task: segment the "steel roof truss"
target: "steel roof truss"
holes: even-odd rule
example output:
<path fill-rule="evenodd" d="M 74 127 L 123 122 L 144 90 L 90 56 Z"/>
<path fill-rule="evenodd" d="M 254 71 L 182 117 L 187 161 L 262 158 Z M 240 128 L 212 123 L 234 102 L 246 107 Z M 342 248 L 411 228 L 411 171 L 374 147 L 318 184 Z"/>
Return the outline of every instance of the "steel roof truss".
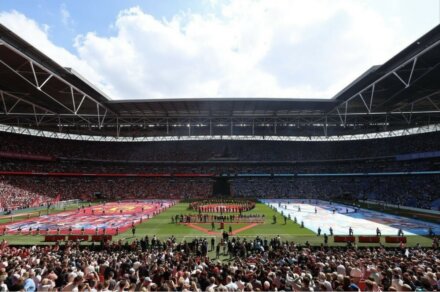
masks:
<path fill-rule="evenodd" d="M 346 103 L 355 98 L 361 93 L 365 92 L 369 88 L 374 85 L 377 84 L 391 75 L 395 75 L 405 86 L 405 88 L 409 87 L 411 83 L 414 71 L 418 58 L 423 55 L 427 52 L 440 44 L 440 39 L 418 53 L 414 56 L 408 60 L 404 62 L 379 78 L 367 86 L 360 90 L 345 101 L 343 102 Z M 411 63 L 412 61 L 412 68 L 410 74 L 410 78 L 405 82 L 397 73 L 398 70 Z M 328 112 L 332 112 L 340 106 L 340 104 Z M 424 76 L 426 73 L 421 76 L 417 78 L 417 80 Z M 432 66 L 428 72 L 430 72 L 433 68 Z"/>
<path fill-rule="evenodd" d="M 393 71 L 393 74 L 404 84 L 406 88 L 410 86 L 411 84 L 412 77 L 414 72 L 415 68 L 418 58 L 416 57 L 412 59 L 412 64 L 410 73 L 407 81 L 403 80 L 403 78 L 398 74 L 397 70 Z"/>
<path fill-rule="evenodd" d="M 427 97 L 427 99 L 439 112 L 440 110 L 439 104 L 438 106 L 436 103 L 430 98 L 432 97 Z"/>
<path fill-rule="evenodd" d="M 45 67 L 37 63 L 31 59 L 23 53 L 12 46 L 8 44 L 2 42 L 2 45 L 5 45 L 9 49 L 13 51 L 29 62 L 32 71 L 34 82 L 32 82 L 22 74 L 15 69 L 10 66 L 1 59 L 0 62 L 17 75 L 39 90 L 43 93 L 50 99 L 71 113 L 78 116 L 87 122 L 92 123 L 92 122 L 86 119 L 82 118 L 82 115 L 78 115 L 79 105 L 77 109 L 74 99 L 74 92 L 78 92 L 84 97 L 98 105 L 98 107 L 105 109 L 105 113 L 109 112 L 113 115 L 116 115 L 105 106 L 96 100 L 68 82 L 58 75 L 45 68 Z M 73 110 L 70 109 L 62 103 L 48 93 L 44 91 L 43 86 L 53 77 L 65 84 L 69 87 L 71 92 L 74 106 Z M 49 75 L 41 84 L 39 84 L 35 68 L 35 66 Z M 102 122 L 100 125 L 102 126 Z"/>

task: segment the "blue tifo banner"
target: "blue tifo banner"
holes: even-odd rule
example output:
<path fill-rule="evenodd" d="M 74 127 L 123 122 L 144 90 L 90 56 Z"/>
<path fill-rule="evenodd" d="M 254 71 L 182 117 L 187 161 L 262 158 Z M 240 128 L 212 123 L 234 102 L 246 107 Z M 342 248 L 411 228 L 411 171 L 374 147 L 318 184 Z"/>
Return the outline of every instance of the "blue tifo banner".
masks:
<path fill-rule="evenodd" d="M 397 155 L 395 157 L 397 161 L 412 160 L 428 158 L 431 158 L 440 157 L 440 151 L 433 151 L 431 152 L 426 152 L 412 153 Z"/>

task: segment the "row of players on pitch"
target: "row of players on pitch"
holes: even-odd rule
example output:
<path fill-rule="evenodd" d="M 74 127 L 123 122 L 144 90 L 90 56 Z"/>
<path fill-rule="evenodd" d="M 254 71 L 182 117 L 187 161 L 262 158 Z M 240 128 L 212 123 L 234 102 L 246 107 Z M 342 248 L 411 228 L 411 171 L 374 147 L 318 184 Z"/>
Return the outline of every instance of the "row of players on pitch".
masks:
<path fill-rule="evenodd" d="M 211 223 L 211 222 L 215 223 L 228 222 L 243 223 L 260 222 L 264 221 L 265 216 L 260 214 L 236 215 L 210 215 L 206 214 L 190 215 L 185 215 L 181 214 L 177 215 L 171 217 L 171 222 L 174 223 Z"/>
<path fill-rule="evenodd" d="M 249 211 L 255 207 L 255 202 L 251 201 L 234 200 L 232 199 L 228 200 L 224 199 L 209 199 L 211 200 L 196 201 L 189 204 L 189 209 L 196 210 L 200 212 L 212 212 L 216 213 L 225 212 L 231 212 L 235 213 Z"/>

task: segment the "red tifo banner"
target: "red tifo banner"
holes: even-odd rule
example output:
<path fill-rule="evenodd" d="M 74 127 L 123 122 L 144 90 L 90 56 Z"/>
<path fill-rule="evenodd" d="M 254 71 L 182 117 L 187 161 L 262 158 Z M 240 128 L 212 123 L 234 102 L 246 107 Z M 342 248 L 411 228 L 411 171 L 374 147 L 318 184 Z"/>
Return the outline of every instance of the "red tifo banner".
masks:
<path fill-rule="evenodd" d="M 185 173 L 177 173 L 173 174 L 169 173 L 136 173 L 132 174 L 122 173 L 79 173 L 49 172 L 42 172 L 20 171 L 22 172 L 16 171 L 0 171 L 0 175 L 11 175 L 34 176 L 59 176 L 63 177 L 72 176 L 83 176 L 106 177 L 214 177 L 214 174 L 207 174 Z"/>
<path fill-rule="evenodd" d="M 55 157 L 43 155 L 39 155 L 20 153 L 4 151 L 0 151 L 0 157 L 5 158 L 19 159 L 28 160 L 48 161 L 52 161 L 56 160 Z"/>

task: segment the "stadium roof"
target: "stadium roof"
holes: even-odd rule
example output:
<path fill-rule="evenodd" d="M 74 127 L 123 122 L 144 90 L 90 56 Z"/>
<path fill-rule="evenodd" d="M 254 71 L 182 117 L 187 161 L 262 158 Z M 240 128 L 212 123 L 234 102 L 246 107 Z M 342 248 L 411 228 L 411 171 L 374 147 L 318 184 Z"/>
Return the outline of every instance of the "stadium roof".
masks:
<path fill-rule="evenodd" d="M 30 128 L 37 130 L 88 135 L 126 137 L 243 135 L 284 136 L 321 136 L 352 135 L 406 129 L 436 124 L 440 123 L 440 25 L 433 29 L 381 66 L 374 66 L 342 90 L 331 100 L 278 99 L 274 98 L 175 99 L 161 100 L 111 100 L 72 69 L 62 67 L 18 36 L 0 24 L 0 124 L 13 127 Z"/>

